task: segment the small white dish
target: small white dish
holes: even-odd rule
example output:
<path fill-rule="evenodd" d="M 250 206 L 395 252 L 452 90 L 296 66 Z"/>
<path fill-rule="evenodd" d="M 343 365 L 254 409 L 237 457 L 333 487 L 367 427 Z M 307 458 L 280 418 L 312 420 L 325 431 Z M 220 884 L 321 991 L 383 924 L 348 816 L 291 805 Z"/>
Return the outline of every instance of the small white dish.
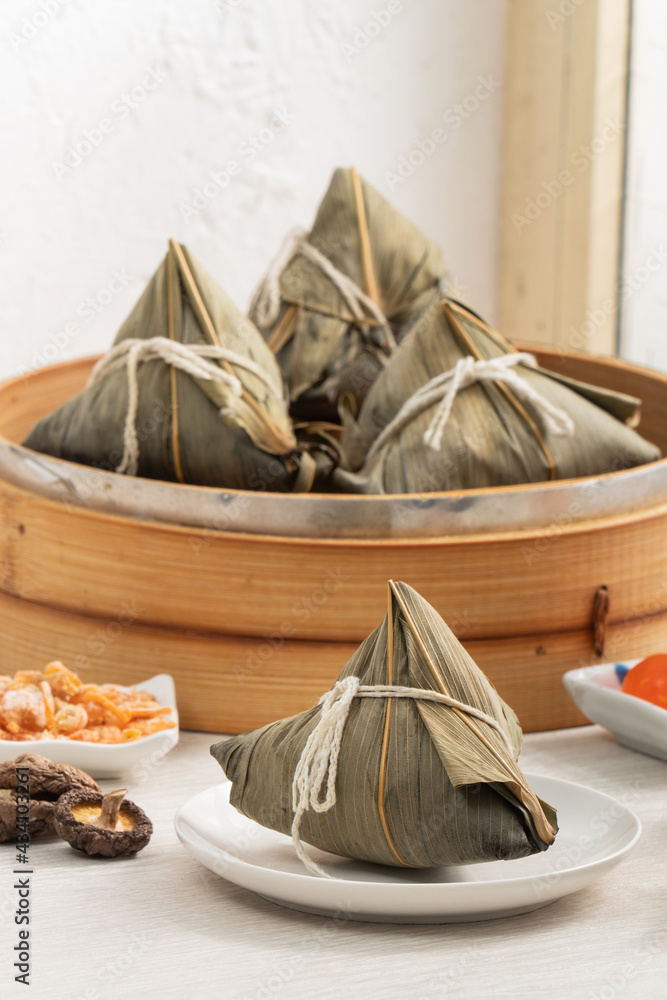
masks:
<path fill-rule="evenodd" d="M 641 699 L 622 692 L 619 676 L 641 661 L 637 659 L 578 669 L 567 672 L 563 678 L 564 685 L 577 706 L 589 720 L 610 730 L 620 744 L 636 751 L 667 761 L 667 710 Z"/>
<path fill-rule="evenodd" d="M 337 878 L 329 880 L 310 875 L 298 860 L 290 837 L 267 829 L 238 813 L 229 801 L 229 781 L 198 794 L 180 809 L 175 818 L 176 832 L 185 848 L 210 871 L 275 903 L 298 910 L 332 917 L 343 923 L 349 920 L 397 923 L 444 923 L 483 920 L 532 911 L 594 882 L 621 861 L 638 840 L 642 828 L 636 816 L 621 803 L 597 791 L 567 781 L 541 776 L 527 775 L 534 790 L 558 810 L 559 832 L 550 850 L 521 860 L 422 870 L 392 868 L 347 860 L 308 847 L 313 858 Z"/>
<path fill-rule="evenodd" d="M 177 744 L 179 737 L 178 716 L 173 678 L 167 674 L 161 674 L 131 686 L 145 690 L 154 695 L 162 706 L 169 706 L 172 711 L 167 718 L 176 723 L 176 727 L 161 731 L 123 744 L 95 744 L 76 740 L 62 739 L 15 741 L 0 740 L 0 761 L 11 760 L 24 753 L 35 753 L 57 762 L 73 765 L 82 769 L 96 779 L 112 778 L 131 771 L 138 780 L 161 760 L 163 756 Z"/>

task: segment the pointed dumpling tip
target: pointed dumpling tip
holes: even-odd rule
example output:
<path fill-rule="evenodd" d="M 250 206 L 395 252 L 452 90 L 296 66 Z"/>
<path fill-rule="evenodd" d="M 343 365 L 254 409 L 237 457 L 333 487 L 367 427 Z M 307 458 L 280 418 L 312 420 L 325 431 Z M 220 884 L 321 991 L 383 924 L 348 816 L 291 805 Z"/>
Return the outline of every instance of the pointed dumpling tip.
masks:
<path fill-rule="evenodd" d="M 227 768 L 235 740 L 231 739 L 227 739 L 214 744 L 210 748 L 210 753 L 220 765 L 228 778 Z"/>

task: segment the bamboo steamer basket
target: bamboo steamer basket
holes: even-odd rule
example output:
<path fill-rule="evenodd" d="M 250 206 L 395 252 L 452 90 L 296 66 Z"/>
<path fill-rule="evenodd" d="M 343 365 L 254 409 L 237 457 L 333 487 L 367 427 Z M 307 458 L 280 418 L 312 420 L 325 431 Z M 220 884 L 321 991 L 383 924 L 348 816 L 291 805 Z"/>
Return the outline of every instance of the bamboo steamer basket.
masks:
<path fill-rule="evenodd" d="M 436 607 L 518 715 L 525 732 L 584 723 L 562 687 L 561 675 L 572 666 L 642 655 L 667 647 L 667 460 L 589 480 L 402 498 L 300 497 L 220 491 L 137 481 L 36 455 L 18 446 L 34 421 L 83 387 L 95 358 L 45 368 L 0 386 L 0 559 L 0 673 L 37 668 L 58 657 L 93 681 L 129 682 L 164 670 L 175 677 L 183 727 L 232 734 L 312 706 L 384 613 L 388 578 L 405 580 Z M 641 432 L 667 452 L 666 377 L 624 363 L 538 349 L 540 363 L 570 376 L 634 394 L 644 399 Z M 196 522 L 198 506 L 218 510 L 231 502 L 242 512 L 227 531 Z M 130 516 L 139 484 L 150 494 L 150 520 Z M 86 495 L 80 485 L 94 474 L 96 488 Z M 171 509 L 184 523 L 160 521 Z"/>

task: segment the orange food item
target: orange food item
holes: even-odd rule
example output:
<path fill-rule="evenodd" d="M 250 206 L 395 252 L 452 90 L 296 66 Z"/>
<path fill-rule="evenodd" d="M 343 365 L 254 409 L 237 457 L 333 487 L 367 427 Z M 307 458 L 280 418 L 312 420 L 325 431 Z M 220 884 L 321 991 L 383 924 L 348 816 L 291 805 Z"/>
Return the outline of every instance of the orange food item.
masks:
<path fill-rule="evenodd" d="M 81 686 L 81 682 L 78 676 L 58 660 L 47 665 L 44 672 L 46 681 L 50 684 L 51 689 L 54 695 L 59 697 L 65 699 L 75 694 Z"/>
<path fill-rule="evenodd" d="M 667 654 L 655 654 L 644 659 L 628 672 L 623 681 L 621 689 L 624 693 L 640 698 L 667 710 Z"/>
<path fill-rule="evenodd" d="M 78 730 L 86 727 L 88 723 L 88 718 L 86 710 L 82 706 L 69 704 L 64 707 L 59 709 L 54 717 L 52 727 L 58 734 L 69 735 Z"/>
<path fill-rule="evenodd" d="M 174 728 L 176 724 L 166 718 L 172 711 L 169 707 L 161 706 L 150 692 L 112 684 L 83 684 L 78 676 L 58 660 L 47 665 L 43 673 L 36 671 L 19 671 L 13 678 L 0 676 L 0 739 L 18 741 L 41 739 L 70 739 L 87 742 L 113 744 L 128 742 L 167 729 Z"/>
<path fill-rule="evenodd" d="M 147 736 L 166 728 L 173 728 L 174 723 L 167 723 L 160 717 L 156 716 L 152 718 L 135 719 L 124 731 L 132 730 L 136 731 L 142 736 Z"/>
<path fill-rule="evenodd" d="M 11 687 L 3 693 L 0 705 L 0 718 L 6 729 L 13 733 L 17 734 L 23 731 L 29 731 L 33 738 L 44 729 L 46 722 L 45 706 L 42 690 L 31 683 L 19 688 Z"/>
<path fill-rule="evenodd" d="M 105 717 L 110 714 L 114 721 L 126 726 L 132 716 L 125 708 L 118 705 L 95 685 L 82 685 L 80 689 L 73 696 L 73 700 L 77 701 L 81 698 L 87 700 L 96 704 L 105 711 Z"/>
<path fill-rule="evenodd" d="M 41 681 L 39 685 L 43 697 L 45 713 L 45 728 L 51 728 L 56 712 L 55 700 L 49 684 L 45 681 Z"/>
<path fill-rule="evenodd" d="M 83 728 L 73 733 L 71 738 L 85 742 L 104 743 L 117 743 L 124 742 L 123 737 L 123 733 L 118 726 L 110 725 L 104 725 L 87 728 Z"/>
<path fill-rule="evenodd" d="M 39 686 L 44 678 L 43 673 L 36 671 L 18 671 L 11 680 L 11 687 L 18 688 L 25 685 L 32 685 Z"/>

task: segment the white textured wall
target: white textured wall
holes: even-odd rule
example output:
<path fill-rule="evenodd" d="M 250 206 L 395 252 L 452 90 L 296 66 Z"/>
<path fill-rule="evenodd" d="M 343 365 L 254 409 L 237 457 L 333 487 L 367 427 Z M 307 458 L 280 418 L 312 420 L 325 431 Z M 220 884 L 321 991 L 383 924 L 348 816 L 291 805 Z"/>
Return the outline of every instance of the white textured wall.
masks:
<path fill-rule="evenodd" d="M 505 0 L 138 0 L 7 0 L 0 8 L 2 118 L 0 122 L 0 375 L 105 349 L 161 258 L 170 234 L 188 245 L 242 307 L 288 228 L 296 224 L 308 226 L 334 166 L 354 165 L 442 246 L 454 272 L 480 310 L 495 317 L 499 158 Z M 436 128 L 440 142 L 413 174 L 398 183 L 387 176 Z M 240 165 L 223 190 L 210 179 L 231 161 Z M 79 163 L 70 151 L 83 141 Z M 253 136 L 261 147 L 251 160 Z"/>
<path fill-rule="evenodd" d="M 667 5 L 664 0 L 634 0 L 629 122 L 628 174 L 625 239 L 622 273 L 623 304 L 621 334 L 622 353 L 630 359 L 667 371 L 667 133 L 665 129 L 665 93 L 667 89 Z"/>

